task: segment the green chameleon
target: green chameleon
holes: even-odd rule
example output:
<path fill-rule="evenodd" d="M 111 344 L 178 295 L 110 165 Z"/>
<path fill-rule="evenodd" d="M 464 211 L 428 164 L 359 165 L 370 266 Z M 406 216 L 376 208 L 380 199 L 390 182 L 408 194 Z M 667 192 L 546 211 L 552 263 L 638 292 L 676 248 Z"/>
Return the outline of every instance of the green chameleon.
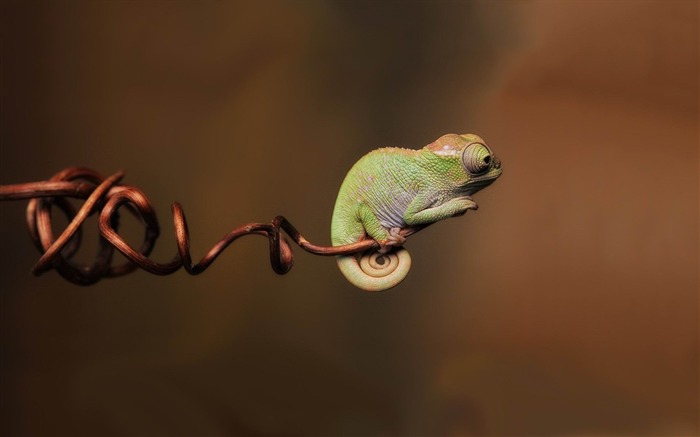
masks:
<path fill-rule="evenodd" d="M 471 134 L 447 134 L 419 150 L 399 148 L 383 148 L 372 151 L 363 157 L 350 169 L 339 191 L 332 218 L 331 231 L 332 244 L 336 246 L 354 243 L 370 237 L 379 244 L 380 250 L 372 250 L 361 255 L 345 255 L 336 257 L 339 267 L 344 276 L 355 286 L 368 291 L 381 291 L 394 287 L 407 276 L 411 263 L 410 254 L 402 247 L 406 237 L 435 222 L 464 214 L 469 210 L 477 210 L 477 205 L 470 196 L 494 182 L 502 173 L 501 164 L 479 136 Z"/>

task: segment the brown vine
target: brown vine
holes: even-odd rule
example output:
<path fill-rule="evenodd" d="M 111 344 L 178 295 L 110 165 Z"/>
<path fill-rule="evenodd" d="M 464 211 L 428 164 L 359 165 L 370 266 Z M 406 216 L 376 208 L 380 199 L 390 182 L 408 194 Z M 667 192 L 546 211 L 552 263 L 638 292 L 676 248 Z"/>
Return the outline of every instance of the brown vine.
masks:
<path fill-rule="evenodd" d="M 119 184 L 125 173 L 121 171 L 107 178 L 90 169 L 73 167 L 65 169 L 46 181 L 0 186 L 0 200 L 30 199 L 27 209 L 26 218 L 32 240 L 42 254 L 33 269 L 33 274 L 38 275 L 52 268 L 69 281 L 83 285 L 92 284 L 105 277 L 121 276 L 140 268 L 154 274 L 165 275 L 171 274 L 183 267 L 188 273 L 195 275 L 205 271 L 226 247 L 240 237 L 252 234 L 262 235 L 269 240 L 271 268 L 278 274 L 285 274 L 291 269 L 294 260 L 291 246 L 281 231 L 285 232 L 296 244 L 309 253 L 327 256 L 351 254 L 378 248 L 378 244 L 373 240 L 368 239 L 350 245 L 331 247 L 314 245 L 304 238 L 289 221 L 282 216 L 277 216 L 269 223 L 249 223 L 232 230 L 212 247 L 198 263 L 192 263 L 188 227 L 182 207 L 177 202 L 172 205 L 172 215 L 178 252 L 171 262 L 159 263 L 149 258 L 160 232 L 156 214 L 145 194 L 137 187 Z M 99 250 L 92 265 L 74 263 L 70 260 L 78 251 L 82 237 L 81 227 L 86 218 L 95 213 L 99 214 Z M 119 210 L 123 205 L 145 225 L 144 238 L 138 250 L 129 245 L 118 233 L 119 221 Z M 70 223 L 56 239 L 52 230 L 52 209 L 56 205 L 66 216 Z M 114 249 L 119 250 L 128 260 L 125 264 L 112 265 Z M 78 198 L 86 200 L 77 211 L 66 198 Z"/>

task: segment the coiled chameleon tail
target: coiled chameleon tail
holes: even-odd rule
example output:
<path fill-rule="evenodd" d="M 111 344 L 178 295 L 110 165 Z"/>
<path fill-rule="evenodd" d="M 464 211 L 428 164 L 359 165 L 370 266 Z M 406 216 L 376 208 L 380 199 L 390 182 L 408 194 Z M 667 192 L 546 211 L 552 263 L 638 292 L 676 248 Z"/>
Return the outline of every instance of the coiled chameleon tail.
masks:
<path fill-rule="evenodd" d="M 335 205 L 331 227 L 332 242 L 335 247 L 372 239 L 380 249 L 373 249 L 360 255 L 338 256 L 339 269 L 351 283 L 367 291 L 381 291 L 394 287 L 406 277 L 411 265 L 410 254 L 402 247 L 406 236 L 442 219 L 463 215 L 466 211 L 478 209 L 471 195 L 491 184 L 502 173 L 500 161 L 477 135 L 469 134 L 447 134 L 421 149 L 385 148 L 375 150 L 362 157 L 349 171 L 340 189 Z"/>
<path fill-rule="evenodd" d="M 354 285 L 366 291 L 382 291 L 393 287 L 397 285 L 406 277 L 410 270 L 411 264 L 411 258 L 409 252 L 404 248 L 397 248 L 391 252 L 382 254 L 375 250 L 370 250 L 359 255 L 346 255 L 338 257 L 338 266 L 345 277 Z"/>

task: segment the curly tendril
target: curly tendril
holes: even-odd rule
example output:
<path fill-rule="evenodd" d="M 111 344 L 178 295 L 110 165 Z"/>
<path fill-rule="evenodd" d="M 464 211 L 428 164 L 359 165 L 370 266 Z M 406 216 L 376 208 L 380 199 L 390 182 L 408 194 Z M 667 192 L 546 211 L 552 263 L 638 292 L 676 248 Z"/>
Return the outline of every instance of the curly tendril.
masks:
<path fill-rule="evenodd" d="M 304 238 L 286 218 L 277 215 L 270 223 L 249 223 L 232 230 L 213 246 L 198 263 L 192 262 L 188 227 L 182 207 L 177 202 L 172 205 L 172 215 L 178 252 L 170 262 L 160 263 L 148 258 L 160 233 L 157 217 L 146 195 L 137 187 L 119 184 L 124 176 L 123 170 L 107 178 L 87 168 L 66 168 L 47 181 L 0 186 L 0 200 L 31 199 L 27 208 L 26 218 L 32 240 L 42 254 L 32 271 L 36 276 L 52 268 L 69 281 L 81 285 L 92 284 L 105 277 L 121 276 L 140 268 L 156 275 L 170 275 L 182 267 L 192 275 L 202 273 L 232 242 L 245 235 L 256 234 L 268 238 L 272 270 L 279 274 L 286 274 L 293 265 L 294 259 L 291 247 L 283 232 L 295 243 L 309 253 L 326 256 L 348 255 L 366 252 L 361 258 L 361 263 L 367 266 L 368 274 L 375 276 L 397 268 L 410 268 L 410 258 L 404 267 L 397 263 L 406 251 L 401 248 L 389 254 L 379 254 L 376 250 L 380 246 L 374 240 L 368 239 L 348 245 L 332 247 L 314 245 Z M 86 218 L 93 214 L 99 214 L 99 247 L 93 265 L 75 263 L 71 259 L 78 251 L 82 238 L 81 227 Z M 123 206 L 145 226 L 144 236 L 138 250 L 131 246 L 118 234 L 119 211 Z M 67 217 L 69 224 L 56 239 L 52 229 L 52 210 L 55 206 Z M 117 266 L 112 263 L 115 248 L 129 260 Z M 67 198 L 86 199 L 77 211 Z"/>

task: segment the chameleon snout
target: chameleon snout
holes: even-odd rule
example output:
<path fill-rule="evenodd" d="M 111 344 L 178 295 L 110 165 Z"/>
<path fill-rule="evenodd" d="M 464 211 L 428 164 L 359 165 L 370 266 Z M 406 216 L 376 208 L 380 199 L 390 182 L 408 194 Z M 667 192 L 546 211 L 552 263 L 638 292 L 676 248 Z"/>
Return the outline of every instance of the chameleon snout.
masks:
<path fill-rule="evenodd" d="M 499 169 L 501 169 L 501 161 L 497 156 L 493 155 L 492 156 L 492 160 L 494 168 Z"/>

